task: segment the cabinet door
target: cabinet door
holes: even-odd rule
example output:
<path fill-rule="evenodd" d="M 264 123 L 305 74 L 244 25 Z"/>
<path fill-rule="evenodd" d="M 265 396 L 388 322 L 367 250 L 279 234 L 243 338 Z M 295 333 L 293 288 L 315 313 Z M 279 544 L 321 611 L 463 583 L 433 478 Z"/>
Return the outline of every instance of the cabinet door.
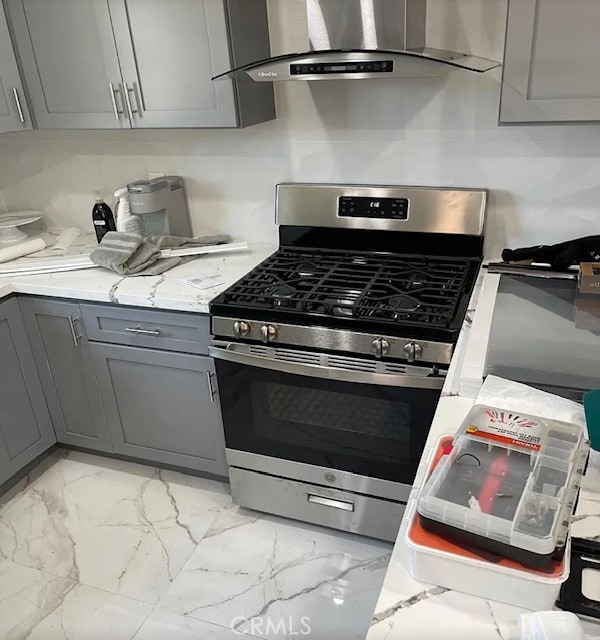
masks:
<path fill-rule="evenodd" d="M 501 123 L 587 121 L 600 120 L 600 75 L 597 68 L 600 55 L 600 2 L 593 0 L 511 0 L 509 4 L 500 118 Z"/>
<path fill-rule="evenodd" d="M 238 123 L 234 90 L 232 80 L 212 81 L 211 77 L 230 68 L 227 25 L 223 0 L 109 0 L 115 36 L 124 83 L 123 93 L 127 93 L 132 114 L 131 119 L 135 127 L 236 127 Z"/>
<path fill-rule="evenodd" d="M 138 458 L 221 475 L 227 475 L 222 422 L 219 405 L 215 390 L 214 366 L 211 358 L 200 356 L 179 354 L 126 346 L 91 343 L 92 354 L 108 419 L 108 423 L 115 452 Z"/>
<path fill-rule="evenodd" d="M 113 451 L 90 350 L 78 303 L 20 298 L 19 303 L 31 344 L 57 437 L 59 442 L 100 451 Z"/>
<path fill-rule="evenodd" d="M 32 128 L 31 120 L 16 60 L 3 6 L 0 2 L 0 132 L 23 130 Z"/>
<path fill-rule="evenodd" d="M 10 477 L 53 445 L 56 440 L 32 353 L 16 299 L 5 300 L 0 305 L 0 448 L 4 453 L 0 457 L 0 463 L 5 468 L 0 472 L 0 476 Z"/>
<path fill-rule="evenodd" d="M 108 7 L 106 0 L 5 0 L 31 103 L 39 129 L 98 128 L 130 128 L 130 123 L 124 109 L 120 89 L 121 76 Z"/>

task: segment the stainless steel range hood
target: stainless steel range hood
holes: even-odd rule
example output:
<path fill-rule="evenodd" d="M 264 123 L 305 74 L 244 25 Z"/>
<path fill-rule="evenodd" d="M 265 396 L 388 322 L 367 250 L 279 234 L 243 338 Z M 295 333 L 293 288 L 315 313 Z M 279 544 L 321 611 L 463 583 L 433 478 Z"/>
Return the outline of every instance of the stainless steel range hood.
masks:
<path fill-rule="evenodd" d="M 461 53 L 425 47 L 426 17 L 426 0 L 306 0 L 310 50 L 303 53 L 292 53 L 254 62 L 212 78 L 233 77 L 258 81 L 349 79 L 432 77 L 449 68 L 455 67 L 481 73 L 499 66 L 498 62 Z"/>

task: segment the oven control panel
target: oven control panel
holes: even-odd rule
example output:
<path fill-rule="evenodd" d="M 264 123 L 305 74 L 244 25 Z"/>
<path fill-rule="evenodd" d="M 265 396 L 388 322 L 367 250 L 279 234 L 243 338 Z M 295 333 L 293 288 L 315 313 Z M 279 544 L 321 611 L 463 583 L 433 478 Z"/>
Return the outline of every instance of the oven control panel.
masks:
<path fill-rule="evenodd" d="M 403 198 L 382 198 L 360 197 L 344 196 L 339 198 L 338 207 L 338 216 L 345 218 L 359 218 L 382 219 L 406 221 L 409 219 L 410 200 Z"/>

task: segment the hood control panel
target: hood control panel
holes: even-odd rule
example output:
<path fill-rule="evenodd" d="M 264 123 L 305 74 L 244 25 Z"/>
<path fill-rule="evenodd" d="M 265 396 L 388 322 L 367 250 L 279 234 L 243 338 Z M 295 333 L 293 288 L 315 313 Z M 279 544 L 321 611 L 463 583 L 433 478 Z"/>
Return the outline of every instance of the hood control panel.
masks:
<path fill-rule="evenodd" d="M 366 61 L 338 62 L 290 64 L 290 74 L 295 76 L 302 75 L 320 75 L 324 74 L 355 73 L 363 74 L 368 73 L 393 73 L 394 67 L 394 62 L 390 60 L 386 61 L 368 62 Z"/>

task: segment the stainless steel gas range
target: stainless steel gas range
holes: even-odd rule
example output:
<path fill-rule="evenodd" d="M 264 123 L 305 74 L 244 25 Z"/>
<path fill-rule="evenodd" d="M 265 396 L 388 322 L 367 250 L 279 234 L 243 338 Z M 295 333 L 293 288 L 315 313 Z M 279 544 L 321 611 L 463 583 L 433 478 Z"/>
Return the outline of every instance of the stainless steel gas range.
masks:
<path fill-rule="evenodd" d="M 395 540 L 482 258 L 486 195 L 484 190 L 344 185 L 280 184 L 277 189 L 277 218 L 280 234 L 280 249 L 220 296 L 211 305 L 213 339 L 210 350 L 216 364 L 233 497 L 237 505 L 388 540 Z"/>

